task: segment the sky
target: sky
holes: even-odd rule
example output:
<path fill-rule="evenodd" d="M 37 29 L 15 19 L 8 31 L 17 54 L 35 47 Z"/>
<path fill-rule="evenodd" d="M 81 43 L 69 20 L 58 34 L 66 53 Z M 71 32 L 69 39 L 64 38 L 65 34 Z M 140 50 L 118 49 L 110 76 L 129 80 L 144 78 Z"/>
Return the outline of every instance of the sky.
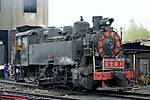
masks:
<path fill-rule="evenodd" d="M 129 25 L 129 21 L 131 20 L 135 20 L 133 21 L 138 24 L 142 24 L 142 25 L 150 30 L 150 0 L 49 0 L 49 22 L 49 26 L 53 26 L 60 27 L 69 25 L 73 25 L 74 22 L 80 20 L 80 16 L 83 16 L 84 20 L 89 22 L 92 28 L 92 16 L 101 16 L 105 17 L 114 18 L 114 22 L 112 25 L 117 28 L 117 29 L 121 27 L 125 28 Z"/>

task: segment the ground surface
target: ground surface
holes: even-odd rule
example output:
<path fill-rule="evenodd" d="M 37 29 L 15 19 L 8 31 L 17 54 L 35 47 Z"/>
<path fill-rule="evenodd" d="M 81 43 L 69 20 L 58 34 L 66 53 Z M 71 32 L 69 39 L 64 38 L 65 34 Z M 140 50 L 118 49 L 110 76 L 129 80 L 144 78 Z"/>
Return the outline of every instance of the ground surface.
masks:
<path fill-rule="evenodd" d="M 150 86 L 138 86 L 138 88 L 137 89 L 133 89 L 132 92 L 142 93 L 146 94 L 150 94 Z"/>
<path fill-rule="evenodd" d="M 88 95 L 90 94 L 86 95 L 78 95 L 80 94 L 71 95 L 68 93 L 64 93 L 63 90 L 59 89 L 61 90 L 57 89 L 58 90 L 52 89 L 48 89 L 44 88 L 46 89 L 31 88 L 23 86 L 16 85 L 12 85 L 8 84 L 0 83 L 0 90 L 5 90 L 3 91 L 7 90 L 11 90 L 25 92 L 33 93 L 38 94 L 54 95 L 59 96 L 69 97 L 73 97 L 78 98 L 82 100 L 127 100 L 129 99 L 124 99 L 112 97 L 106 97 L 99 95 L 94 96 L 96 95 Z M 132 92 L 144 93 L 149 94 L 150 94 L 150 86 L 139 86 L 139 88 L 137 89 L 133 89 Z"/>

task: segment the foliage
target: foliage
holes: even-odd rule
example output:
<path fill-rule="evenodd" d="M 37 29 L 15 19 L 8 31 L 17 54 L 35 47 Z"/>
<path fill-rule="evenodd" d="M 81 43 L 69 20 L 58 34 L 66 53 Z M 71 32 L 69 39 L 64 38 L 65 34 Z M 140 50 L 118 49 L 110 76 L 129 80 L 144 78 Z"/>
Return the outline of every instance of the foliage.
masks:
<path fill-rule="evenodd" d="M 135 20 L 131 20 L 130 23 L 129 27 L 123 31 L 123 42 L 127 42 L 132 41 L 139 40 L 147 38 L 150 38 L 150 31 L 142 25 L 138 25 L 133 21 Z"/>

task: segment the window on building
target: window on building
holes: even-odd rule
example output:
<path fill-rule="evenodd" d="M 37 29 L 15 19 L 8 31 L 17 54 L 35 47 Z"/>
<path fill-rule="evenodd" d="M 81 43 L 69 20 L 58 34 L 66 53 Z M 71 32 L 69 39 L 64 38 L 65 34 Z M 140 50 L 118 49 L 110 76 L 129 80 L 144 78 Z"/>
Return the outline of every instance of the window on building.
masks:
<path fill-rule="evenodd" d="M 24 12 L 29 13 L 36 13 L 37 11 L 37 0 L 24 0 Z"/>

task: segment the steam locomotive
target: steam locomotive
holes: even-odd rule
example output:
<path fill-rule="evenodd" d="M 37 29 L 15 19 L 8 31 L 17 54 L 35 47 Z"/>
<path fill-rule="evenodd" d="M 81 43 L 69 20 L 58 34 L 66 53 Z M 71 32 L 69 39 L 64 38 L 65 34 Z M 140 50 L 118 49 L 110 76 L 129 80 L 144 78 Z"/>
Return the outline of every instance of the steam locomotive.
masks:
<path fill-rule="evenodd" d="M 15 36 L 16 42 L 15 57 L 14 61 L 15 71 L 15 79 L 19 81 L 20 80 L 28 81 L 38 83 L 39 85 L 64 86 L 71 88 L 80 88 L 89 89 L 104 88 L 105 86 L 109 87 L 128 86 L 130 80 L 134 78 L 134 72 L 131 67 L 126 64 L 126 60 L 123 58 L 121 46 L 121 40 L 118 34 L 116 29 L 110 26 L 114 20 L 113 18 L 104 18 L 101 16 L 93 16 L 93 27 L 91 28 L 89 23 L 83 20 L 82 16 L 80 21 L 75 22 L 73 27 L 71 26 L 64 26 L 63 28 L 49 27 L 45 28 L 41 27 L 36 28 L 26 31 L 22 31 L 18 32 Z"/>

